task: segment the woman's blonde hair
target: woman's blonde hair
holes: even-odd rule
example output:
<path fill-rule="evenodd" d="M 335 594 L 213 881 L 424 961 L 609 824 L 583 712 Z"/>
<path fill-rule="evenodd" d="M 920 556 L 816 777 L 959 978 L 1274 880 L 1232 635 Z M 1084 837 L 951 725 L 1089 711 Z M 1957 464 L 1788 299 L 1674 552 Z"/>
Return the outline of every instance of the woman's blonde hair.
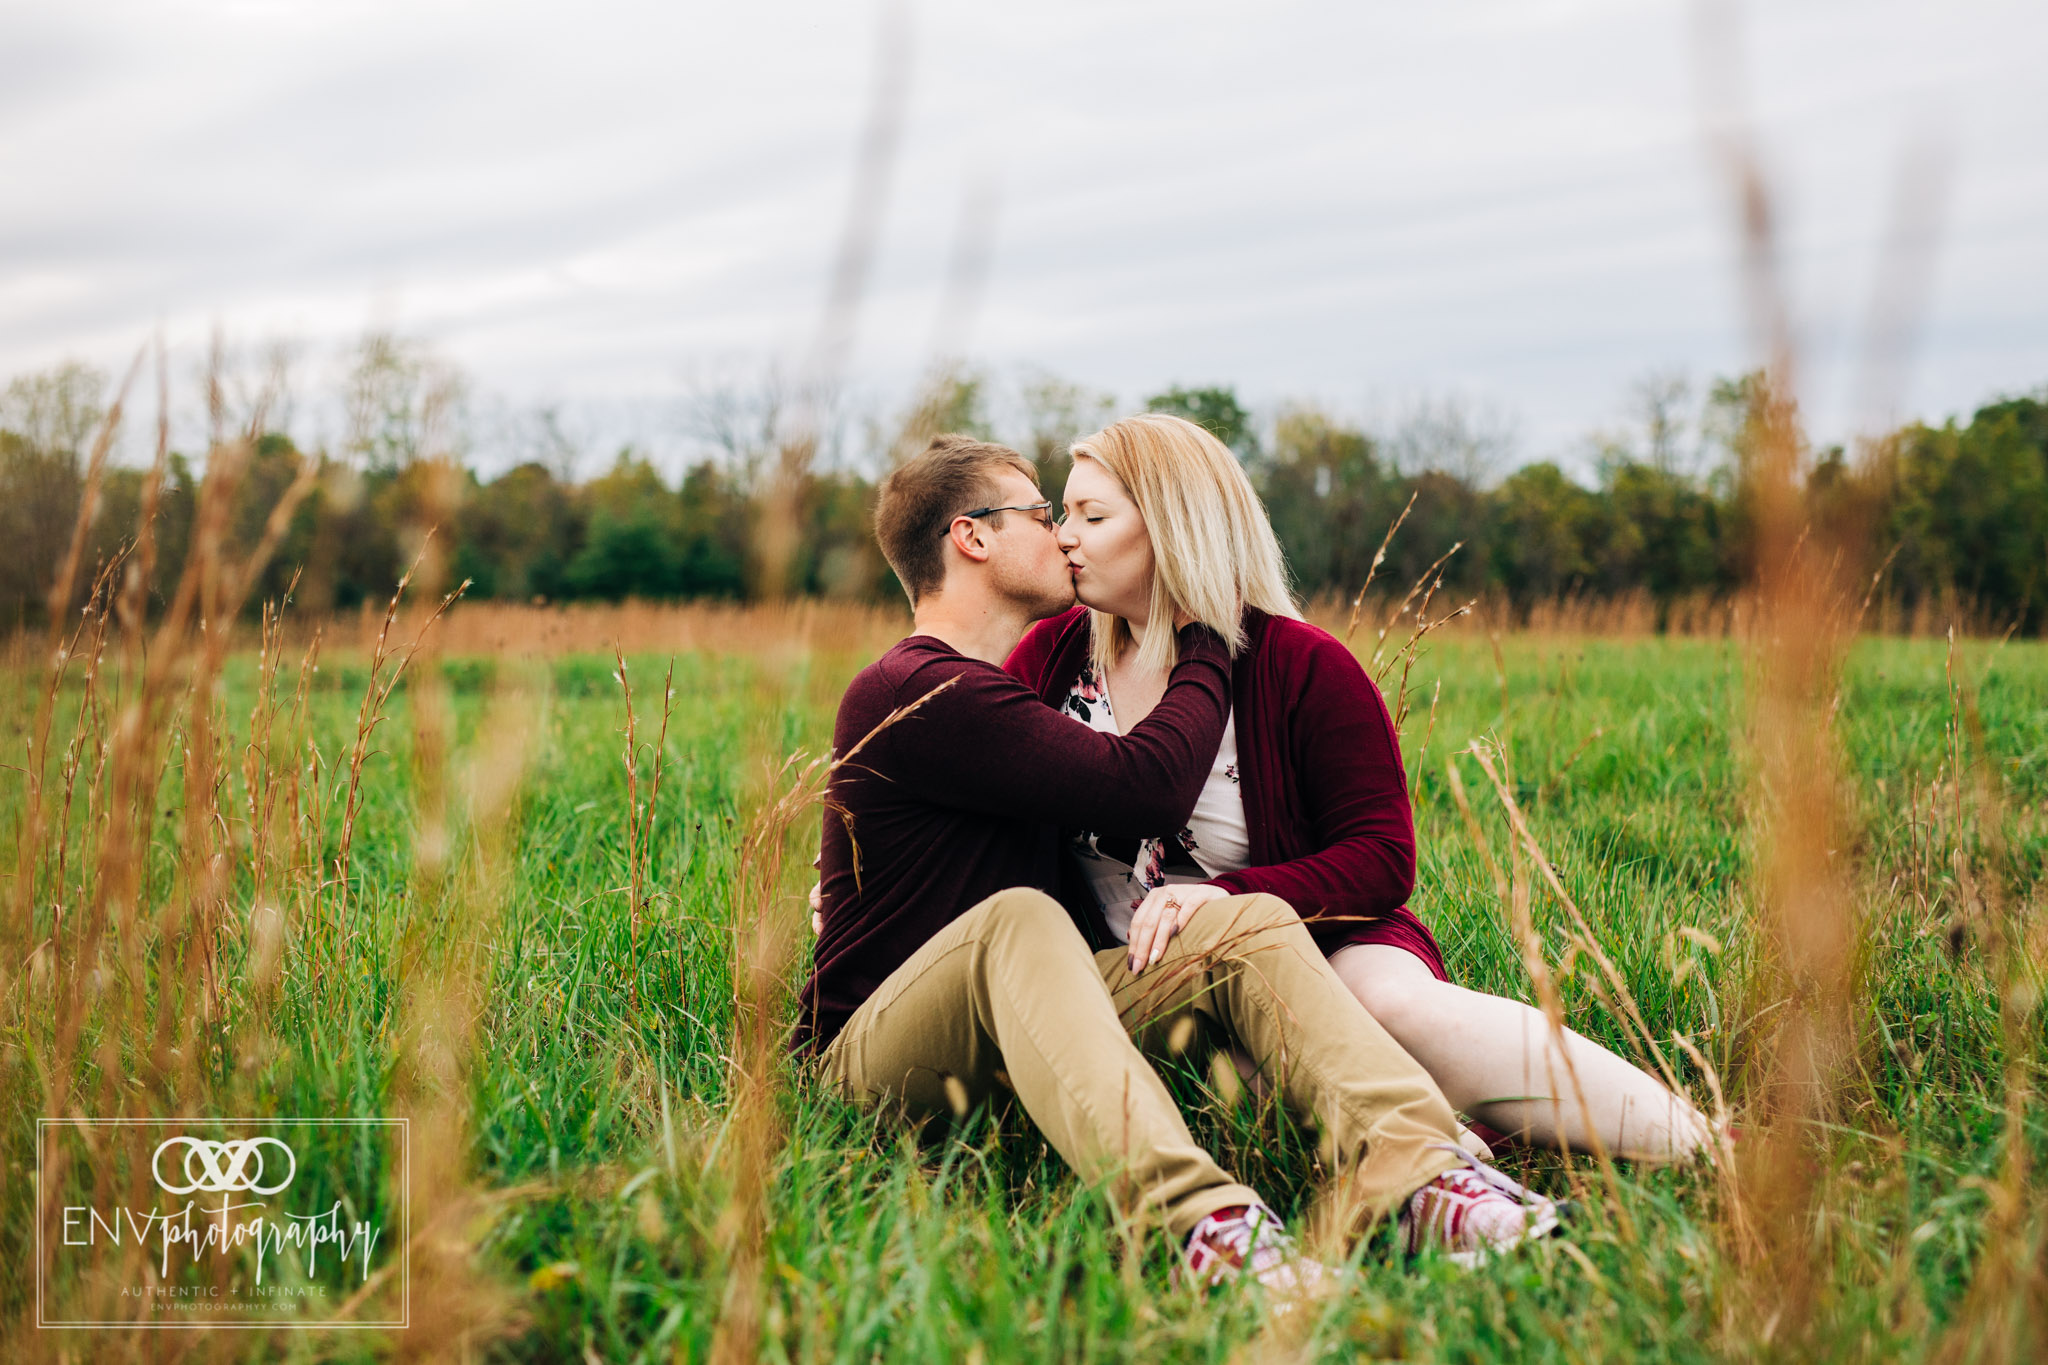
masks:
<path fill-rule="evenodd" d="M 1300 617 L 1288 586 L 1284 559 L 1264 508 L 1234 454 L 1204 428 L 1177 416 L 1149 413 L 1121 420 L 1069 447 L 1075 459 L 1090 458 L 1115 478 L 1137 505 L 1148 530 L 1155 559 L 1148 628 L 1136 661 L 1140 669 L 1167 671 L 1178 661 L 1173 623 L 1178 608 L 1221 635 L 1234 658 L 1246 645 L 1241 612 L 1248 605 L 1277 616 Z M 1123 618 L 1091 609 L 1091 661 L 1099 675 L 1104 676 L 1134 639 Z"/>

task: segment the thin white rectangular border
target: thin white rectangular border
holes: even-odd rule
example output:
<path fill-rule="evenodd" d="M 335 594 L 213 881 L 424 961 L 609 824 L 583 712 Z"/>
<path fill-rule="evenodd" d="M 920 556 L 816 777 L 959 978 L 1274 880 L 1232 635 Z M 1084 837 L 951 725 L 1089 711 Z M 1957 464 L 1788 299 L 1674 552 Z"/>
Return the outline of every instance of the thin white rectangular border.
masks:
<path fill-rule="evenodd" d="M 412 1169 L 410 1154 L 410 1119 L 359 1117 L 298 1119 L 286 1118 L 223 1118 L 201 1117 L 93 1119 L 37 1117 L 35 1187 L 36 1257 L 36 1304 L 38 1329 L 220 1330 L 317 1330 L 408 1329 L 410 1324 L 410 1189 Z M 398 1126 L 404 1170 L 401 1185 L 401 1320 L 337 1322 L 143 1322 L 47 1321 L 44 1316 L 44 1277 L 42 1160 L 45 1130 L 52 1127 L 163 1126 L 181 1124 L 197 1125 Z"/>

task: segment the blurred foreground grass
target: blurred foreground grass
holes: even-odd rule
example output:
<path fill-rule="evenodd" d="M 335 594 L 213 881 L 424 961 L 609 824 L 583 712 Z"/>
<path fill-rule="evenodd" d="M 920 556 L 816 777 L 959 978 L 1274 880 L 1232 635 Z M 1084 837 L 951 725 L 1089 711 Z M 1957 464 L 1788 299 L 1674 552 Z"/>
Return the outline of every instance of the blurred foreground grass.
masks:
<path fill-rule="evenodd" d="M 437 662 L 453 773 L 477 759 L 493 700 L 517 690 L 534 706 L 523 782 L 504 829 L 509 863 L 487 939 L 479 1025 L 455 1101 L 466 1123 L 460 1177 L 482 1194 L 462 1223 L 442 1230 L 491 1289 L 488 1309 L 462 1329 L 479 1356 L 535 1360 L 703 1358 L 726 1299 L 734 1229 L 724 1144 L 761 1138 L 732 1128 L 726 1100 L 733 1021 L 731 895 L 740 833 L 789 751 L 824 749 L 840 688 L 871 655 L 871 642 L 803 645 L 676 655 L 674 697 L 637 951 L 629 887 L 621 690 L 609 657 L 454 656 Z M 1198 1300 L 1168 1290 L 1163 1242 L 1117 1226 L 1020 1119 L 986 1122 L 921 1150 L 791 1074 L 766 1204 L 762 1356 L 798 1360 L 1224 1360 L 1275 1351 L 1289 1358 L 1726 1359 L 1768 1352 L 1781 1325 L 1749 1319 L 1719 1184 L 1704 1170 L 1627 1170 L 1616 1187 L 1550 1153 L 1511 1153 L 1504 1164 L 1544 1189 L 1578 1188 L 1591 1208 L 1571 1237 L 1467 1276 L 1435 1261 L 1405 1267 L 1380 1238 L 1358 1248 L 1358 1272 L 1339 1299 L 1269 1331 L 1251 1292 Z M 1451 798 L 1443 765 L 1475 737 L 1494 738 L 1536 834 L 1658 1035 L 1682 1034 L 1712 1063 L 1740 1118 L 1756 1063 L 1750 1043 L 1775 1003 L 1757 992 L 1745 827 L 1743 655 L 1727 641 L 1507 636 L 1497 646 L 1471 631 L 1434 637 L 1414 673 L 1406 735 L 1422 850 L 1416 903 L 1461 981 L 1528 999 L 1530 990 L 1483 854 Z M 1986 1209 L 2004 1154 L 2005 1063 L 1997 1000 L 1958 878 L 1984 842 L 1958 811 L 1946 650 L 1939 641 L 1864 640 L 1852 655 L 1838 720 L 1862 833 L 1840 857 L 1865 914 L 1864 997 L 1855 1079 L 1842 1092 L 1823 1173 L 1826 1264 L 1808 1343 L 1842 1359 L 1929 1358 L 1954 1348 L 1966 1294 L 1986 1255 L 2031 1255 L 2008 1307 L 2039 1325 L 2048 1315 L 2039 1273 L 2048 1135 L 2039 1016 L 2031 1029 L 2033 1217 L 2023 1240 L 1986 1241 Z M 377 739 L 353 853 L 359 934 L 339 972 L 316 969 L 299 925 L 291 926 L 274 1003 L 250 989 L 248 897 L 224 932 L 228 1011 L 196 1108 L 233 1089 L 282 1114 L 384 1114 L 414 1101 L 401 1024 L 413 997 L 412 944 L 464 900 L 466 826 L 456 817 L 445 875 L 418 866 L 423 767 L 413 749 L 407 685 Z M 2048 645 L 1965 643 L 1955 666 L 1976 684 L 1987 758 L 2002 780 L 2004 859 L 2039 940 L 2048 850 Z M 1289 1216 L 1309 1207 L 1313 1141 L 1177 1078 L 1204 1138 Z M 1539 890 L 1534 906 L 1575 1027 L 1616 1047 L 1626 1039 L 1558 908 Z M 337 655 L 309 692 L 310 739 L 330 758 L 351 742 L 367 665 Z M 213 1352 L 273 1358 L 380 1358 L 405 1344 L 317 1333 L 212 1337 Z M 0 1264 L 27 1266 L 29 1133 L 9 1115 Z M 666 655 L 629 656 L 643 747 L 652 740 Z M 1494 856 L 1510 844 L 1499 804 L 1468 760 L 1464 778 Z M 11 673 L 6 743 L 19 754 L 38 683 Z M 793 912 L 807 882 L 817 823 L 806 815 L 782 890 Z M 226 675 L 224 715 L 249 715 L 257 669 L 241 656 Z M 18 1341 L 31 1285 L 10 1271 L 5 1290 Z M 0 791 L 0 819 L 19 812 L 13 774 Z M 415 1289 L 417 1313 L 433 1314 L 432 1285 Z M 6 1045 L 37 1047 L 31 1020 Z"/>

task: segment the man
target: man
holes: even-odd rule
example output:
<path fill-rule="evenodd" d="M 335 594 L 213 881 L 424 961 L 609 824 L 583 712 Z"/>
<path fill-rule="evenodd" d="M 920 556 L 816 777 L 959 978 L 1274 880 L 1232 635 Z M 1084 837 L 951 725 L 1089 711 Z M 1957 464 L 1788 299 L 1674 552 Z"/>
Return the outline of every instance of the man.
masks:
<path fill-rule="evenodd" d="M 1372 1216 L 1400 1209 L 1412 1249 L 1430 1241 L 1467 1260 L 1555 1227 L 1555 1207 L 1472 1160 L 1456 1145 L 1457 1122 L 1434 1084 L 1349 994 L 1289 906 L 1269 895 L 1215 900 L 1141 974 L 1121 946 L 1095 954 L 1049 889 L 1059 885 L 1058 826 L 1137 836 L 1184 824 L 1213 762 L 1231 706 L 1225 646 L 1199 625 L 1180 630 L 1180 660 L 1157 707 L 1125 736 L 1102 734 L 1056 713 L 1000 667 L 1029 624 L 1072 605 L 1071 577 L 1030 464 L 1015 450 L 945 435 L 884 482 L 876 514 L 878 541 L 913 602 L 915 632 L 858 675 L 841 700 L 834 753 L 867 743 L 833 778 L 820 851 L 822 924 L 796 1042 L 844 1094 L 925 1117 L 956 1114 L 1010 1089 L 1049 1141 L 1083 1178 L 1101 1182 L 1124 1209 L 1159 1217 L 1184 1246 L 1186 1269 L 1209 1281 L 1245 1268 L 1281 1292 L 1310 1288 L 1320 1272 L 1293 1254 L 1274 1215 L 1197 1145 L 1142 1049 L 1237 1042 L 1301 1119 L 1318 1127 L 1354 1210 Z"/>

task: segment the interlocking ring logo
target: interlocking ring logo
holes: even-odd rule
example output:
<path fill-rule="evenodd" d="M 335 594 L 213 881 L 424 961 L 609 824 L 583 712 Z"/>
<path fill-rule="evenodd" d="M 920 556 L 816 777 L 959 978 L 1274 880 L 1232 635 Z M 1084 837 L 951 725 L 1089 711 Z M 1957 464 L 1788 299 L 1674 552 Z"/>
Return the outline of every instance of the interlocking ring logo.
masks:
<path fill-rule="evenodd" d="M 214 1141 L 183 1135 L 164 1140 L 155 1151 L 151 1171 L 160 1187 L 170 1194 L 249 1192 L 268 1195 L 284 1190 L 296 1174 L 296 1159 L 291 1147 L 279 1139 L 268 1136 L 229 1141 Z M 184 1150 L 179 1172 L 186 1183 L 179 1184 L 165 1178 L 160 1161 L 167 1151 L 180 1147 Z M 269 1172 L 263 1150 L 267 1146 L 283 1154 L 284 1177 L 273 1184 L 264 1183 Z"/>

